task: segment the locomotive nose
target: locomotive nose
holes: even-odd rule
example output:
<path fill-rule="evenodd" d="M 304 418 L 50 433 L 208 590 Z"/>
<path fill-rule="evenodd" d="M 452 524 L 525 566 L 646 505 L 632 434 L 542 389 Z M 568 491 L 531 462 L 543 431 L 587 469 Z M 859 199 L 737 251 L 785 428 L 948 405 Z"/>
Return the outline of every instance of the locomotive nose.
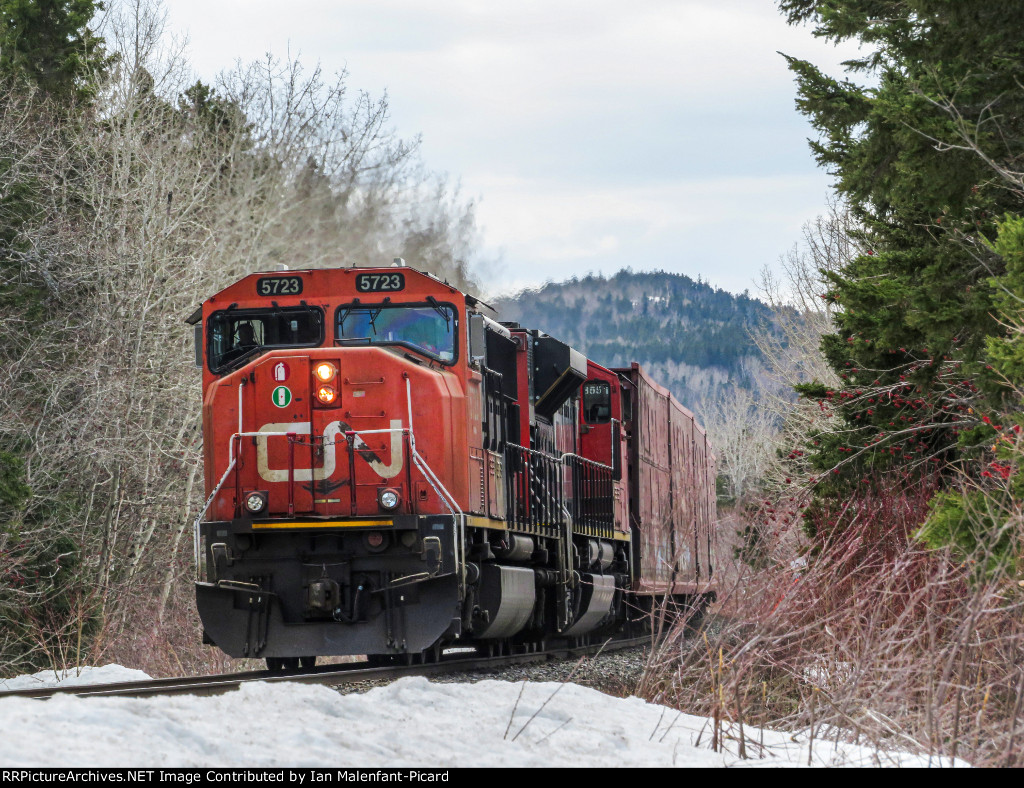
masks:
<path fill-rule="evenodd" d="M 260 517 L 309 514 L 319 516 L 375 516 L 384 513 L 409 513 L 414 501 L 423 503 L 407 477 L 410 444 L 402 415 L 409 412 L 408 362 L 378 348 L 347 348 L 342 352 L 326 349 L 273 353 L 244 372 L 239 398 L 242 415 L 239 432 L 248 437 L 239 450 L 244 482 L 238 490 L 238 500 L 245 501 L 249 493 L 265 491 L 270 503 L 259 512 Z"/>
<path fill-rule="evenodd" d="M 314 475 L 319 452 L 313 447 L 311 360 L 308 355 L 292 354 L 276 354 L 256 363 L 248 378 L 252 401 L 243 410 L 247 431 L 266 434 L 252 440 L 256 445 L 255 468 L 249 468 L 246 476 L 256 488 L 267 488 L 268 504 L 261 514 L 269 516 L 307 511 L 313 507 L 312 493 L 304 487 Z"/>

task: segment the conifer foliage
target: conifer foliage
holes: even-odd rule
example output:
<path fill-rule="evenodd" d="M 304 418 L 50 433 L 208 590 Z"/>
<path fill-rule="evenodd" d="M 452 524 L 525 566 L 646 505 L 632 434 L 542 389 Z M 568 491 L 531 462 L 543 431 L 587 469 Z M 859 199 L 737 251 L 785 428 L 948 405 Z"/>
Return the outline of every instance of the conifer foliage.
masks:
<path fill-rule="evenodd" d="M 32 86 L 57 99 L 87 99 L 94 91 L 97 79 L 110 63 L 104 51 L 102 40 L 88 27 L 94 15 L 103 6 L 95 0 L 0 0 L 0 73 Z"/>
<path fill-rule="evenodd" d="M 1017 179 L 1024 154 L 1024 47 L 1017 4 L 993 0 L 965 3 L 937 0 L 780 0 L 779 7 L 791 23 L 811 23 L 815 34 L 833 42 L 857 41 L 863 55 L 845 63 L 845 78 L 830 77 L 809 62 L 787 58 L 798 82 L 798 106 L 819 133 L 810 145 L 819 163 L 835 176 L 835 188 L 860 224 L 864 252 L 838 271 L 825 273 L 829 288 L 823 297 L 836 304 L 835 332 L 824 338 L 821 349 L 843 383 L 839 389 L 811 383 L 797 389 L 832 417 L 833 427 L 809 437 L 809 456 L 819 496 L 806 521 L 816 532 L 832 502 L 871 486 L 869 478 L 884 473 L 903 482 L 931 484 L 939 473 L 942 487 L 985 478 L 994 430 L 990 411 L 1012 407 L 1013 396 L 991 361 L 992 341 L 1005 335 L 1006 254 L 994 241 L 1024 205 Z"/>

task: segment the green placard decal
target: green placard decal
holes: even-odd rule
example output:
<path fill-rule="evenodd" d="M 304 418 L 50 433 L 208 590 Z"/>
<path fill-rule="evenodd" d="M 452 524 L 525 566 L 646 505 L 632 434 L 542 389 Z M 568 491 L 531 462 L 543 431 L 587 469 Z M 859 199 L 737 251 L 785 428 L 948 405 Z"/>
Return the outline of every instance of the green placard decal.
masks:
<path fill-rule="evenodd" d="M 292 399 L 292 395 L 289 388 L 285 386 L 279 386 L 272 392 L 272 400 L 275 405 L 280 408 L 288 407 Z"/>

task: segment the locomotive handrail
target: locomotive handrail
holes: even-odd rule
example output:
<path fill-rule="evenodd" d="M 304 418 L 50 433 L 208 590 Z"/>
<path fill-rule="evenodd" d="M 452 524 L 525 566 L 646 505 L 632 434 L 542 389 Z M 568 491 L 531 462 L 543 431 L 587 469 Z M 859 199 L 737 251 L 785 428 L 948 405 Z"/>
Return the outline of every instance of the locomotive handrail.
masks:
<path fill-rule="evenodd" d="M 460 594 L 464 591 L 464 553 L 465 515 L 454 498 L 430 467 L 425 458 L 417 452 L 413 424 L 411 393 L 411 383 L 407 377 L 406 383 L 409 426 L 400 428 L 383 428 L 367 430 L 348 430 L 343 433 L 347 438 L 373 434 L 389 434 L 400 433 L 409 438 L 409 451 L 411 460 L 438 497 L 449 510 L 458 529 L 458 534 L 454 547 L 455 562 Z"/>
<path fill-rule="evenodd" d="M 511 524 L 535 527 L 553 527 L 561 522 L 563 481 L 559 475 L 565 470 L 558 457 L 512 443 L 505 443 L 505 461 L 511 475 L 511 483 L 506 489 L 506 514 Z"/>
<path fill-rule="evenodd" d="M 234 447 L 237 439 L 245 437 L 285 437 L 296 434 L 292 432 L 237 432 L 232 434 L 229 440 L 229 464 L 221 478 L 194 519 L 194 531 L 195 553 L 198 561 L 198 526 L 202 518 L 206 513 L 216 496 L 220 491 L 229 474 L 236 469 L 237 459 L 234 455 Z"/>
<path fill-rule="evenodd" d="M 409 442 L 410 452 L 413 462 L 423 475 L 439 497 L 449 509 L 458 528 L 458 535 L 455 540 L 454 551 L 457 580 L 460 598 L 464 597 L 465 591 L 465 566 L 464 543 L 465 537 L 466 517 L 455 499 L 448 491 L 416 449 L 415 437 L 413 429 L 413 416 L 410 378 L 406 377 L 406 387 L 409 424 Z"/>
<path fill-rule="evenodd" d="M 242 406 L 243 402 L 242 391 L 245 384 L 245 378 L 238 385 L 238 415 L 239 433 L 232 435 L 229 444 L 229 463 L 223 475 L 206 500 L 205 504 L 197 514 L 193 522 L 194 562 L 197 581 L 201 581 L 200 570 L 201 566 L 200 559 L 200 543 L 199 526 L 202 519 L 233 469 L 236 469 L 236 459 L 233 454 L 235 440 L 243 430 Z"/>
<path fill-rule="evenodd" d="M 566 458 L 576 459 L 586 464 L 595 466 L 604 470 L 612 471 L 613 470 L 612 466 L 606 465 L 574 453 L 567 452 L 562 454 L 559 461 L 563 463 L 565 462 Z"/>
<path fill-rule="evenodd" d="M 519 445 L 514 443 L 508 442 L 508 445 L 522 452 L 534 455 L 557 462 L 562 462 L 559 458 L 554 455 L 548 453 L 537 449 L 533 449 Z"/>
<path fill-rule="evenodd" d="M 572 453 L 564 453 L 560 460 L 572 475 L 572 490 L 571 505 L 574 522 L 583 522 L 586 526 L 598 529 L 597 533 L 592 535 L 608 537 L 614 526 L 614 503 L 613 467 Z"/>
<path fill-rule="evenodd" d="M 556 527 L 566 521 L 572 522 L 574 527 L 588 528 L 593 536 L 609 538 L 614 527 L 614 501 L 613 467 L 570 452 L 557 455 L 507 442 L 506 447 L 506 460 L 511 476 L 511 482 L 507 489 L 507 516 L 511 525 L 540 526 Z M 565 473 L 572 474 L 568 480 Z"/>
<path fill-rule="evenodd" d="M 562 573 L 562 583 L 571 588 L 575 588 L 576 584 L 573 582 L 575 573 L 573 569 L 573 558 L 572 554 L 573 548 L 572 536 L 573 532 L 573 519 L 571 514 L 565 506 L 563 501 L 561 507 L 565 517 L 565 532 L 563 550 L 564 569 Z"/>
<path fill-rule="evenodd" d="M 455 541 L 454 550 L 460 595 L 464 590 L 464 576 L 463 569 L 464 557 L 462 553 L 465 528 L 465 515 L 454 499 L 429 467 L 424 459 L 416 451 L 413 444 L 411 451 L 413 462 L 427 480 L 438 496 L 449 509 L 458 526 L 459 536 Z"/>
<path fill-rule="evenodd" d="M 286 437 L 290 435 L 297 435 L 296 431 L 264 432 L 257 431 L 255 432 L 250 431 L 248 432 L 240 432 L 234 433 L 231 437 L 231 443 L 229 449 L 229 460 L 234 460 L 233 454 L 234 442 L 236 438 L 251 437 Z"/>
<path fill-rule="evenodd" d="M 202 518 L 208 510 L 212 502 L 235 465 L 235 460 L 232 459 L 220 480 L 193 521 L 194 553 L 195 568 L 197 581 L 201 581 L 200 570 L 200 545 L 199 526 Z"/>

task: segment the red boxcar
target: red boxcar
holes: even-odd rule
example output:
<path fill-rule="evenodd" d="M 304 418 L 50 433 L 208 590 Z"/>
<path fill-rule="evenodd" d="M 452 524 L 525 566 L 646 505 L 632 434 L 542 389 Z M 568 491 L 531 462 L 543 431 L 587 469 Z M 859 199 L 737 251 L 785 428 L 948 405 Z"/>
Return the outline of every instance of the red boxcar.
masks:
<path fill-rule="evenodd" d="M 637 592 L 648 594 L 693 595 L 708 592 L 713 573 L 713 539 L 716 516 L 715 484 L 716 464 L 705 433 L 691 412 L 680 404 L 668 391 L 650 379 L 635 362 L 630 368 L 616 370 L 629 384 L 633 414 L 630 441 L 630 509 L 639 561 L 639 578 L 634 587 Z"/>

